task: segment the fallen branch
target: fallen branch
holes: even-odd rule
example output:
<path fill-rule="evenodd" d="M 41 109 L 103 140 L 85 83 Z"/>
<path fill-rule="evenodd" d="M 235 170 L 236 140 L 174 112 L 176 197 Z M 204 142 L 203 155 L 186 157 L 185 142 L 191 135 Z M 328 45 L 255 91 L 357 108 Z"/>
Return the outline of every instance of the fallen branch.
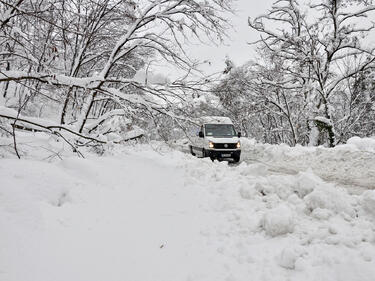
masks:
<path fill-rule="evenodd" d="M 13 136 L 12 132 L 5 128 L 6 127 L 0 126 L 0 129 L 4 131 L 11 136 Z"/>
<path fill-rule="evenodd" d="M 47 126 L 22 118 L 17 118 L 12 116 L 1 114 L 0 113 L 0 118 L 5 118 L 13 120 L 17 120 L 18 122 L 22 122 L 30 124 L 37 127 L 42 128 L 50 132 L 50 133 L 54 133 L 54 129 L 64 130 L 70 133 L 85 139 L 91 140 L 100 143 L 104 144 L 107 142 L 100 140 L 96 139 L 92 137 L 86 136 L 82 134 L 76 132 L 68 128 L 61 126 Z M 18 129 L 23 129 L 31 131 L 44 131 L 42 130 L 35 129 L 31 128 L 28 128 L 23 126 L 17 125 Z"/>
<path fill-rule="evenodd" d="M 83 157 L 83 155 L 78 151 L 76 146 L 69 142 L 59 131 L 54 129 L 63 130 L 89 141 L 86 144 L 93 142 L 102 144 L 106 144 L 107 142 L 88 136 L 82 134 L 65 127 L 56 125 L 57 126 L 48 126 L 37 123 L 23 118 L 19 118 L 7 115 L 0 114 L 0 118 L 5 118 L 13 120 L 17 120 L 18 123 L 23 122 L 40 128 L 42 129 L 37 129 L 28 127 L 20 124 L 15 124 L 14 127 L 15 128 L 32 132 L 41 132 L 50 133 L 58 136 L 62 138 L 72 147 L 73 151 Z M 144 137 L 143 133 L 140 134 L 114 143 L 128 142 L 129 141 L 138 139 Z M 84 146 L 83 144 L 78 146 Z"/>
<path fill-rule="evenodd" d="M 117 143 L 126 142 L 137 139 L 144 137 L 144 134 L 140 134 L 140 135 L 126 139 L 122 140 L 119 142 L 114 142 Z"/>

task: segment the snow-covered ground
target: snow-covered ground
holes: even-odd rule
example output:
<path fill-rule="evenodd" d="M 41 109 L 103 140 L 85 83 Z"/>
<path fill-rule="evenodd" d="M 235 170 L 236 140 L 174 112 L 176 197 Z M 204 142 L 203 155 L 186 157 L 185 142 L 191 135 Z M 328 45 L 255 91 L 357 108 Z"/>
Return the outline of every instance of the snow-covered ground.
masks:
<path fill-rule="evenodd" d="M 88 153 L 86 159 L 75 157 L 46 157 L 47 153 L 58 148 L 46 146 L 49 140 L 45 139 L 45 155 L 38 160 L 36 149 L 20 147 L 32 159 L 22 160 L 2 158 L 0 164 L 0 281 L 7 281 L 88 281 L 129 281 L 177 281 L 308 280 L 373 281 L 375 274 L 375 191 L 369 190 L 353 193 L 336 182 L 327 182 L 317 176 L 319 163 L 304 171 L 302 165 L 290 173 L 275 172 L 270 165 L 273 159 L 289 159 L 290 163 L 303 163 L 303 156 L 319 159 L 319 149 L 311 150 L 311 155 L 303 152 L 308 149 L 261 145 L 248 141 L 249 151 L 263 151 L 255 161 L 244 161 L 237 166 L 196 158 L 157 143 L 124 147 L 118 146 L 101 157 Z M 368 148 L 359 149 L 351 145 L 322 153 L 330 155 L 341 165 L 341 150 L 351 151 L 352 155 L 364 153 Z M 367 166 L 374 162 L 374 156 L 362 159 Z M 270 162 L 260 161 L 268 157 Z"/>
<path fill-rule="evenodd" d="M 273 145 L 256 143 L 256 141 L 242 138 L 243 148 L 242 160 L 251 163 L 263 163 L 267 169 L 277 172 L 293 174 L 311 169 L 318 176 L 327 181 L 344 185 L 355 192 L 355 187 L 360 190 L 369 189 L 375 189 L 375 138 L 363 138 L 353 137 L 344 145 L 339 145 L 334 148 L 314 147 L 304 147 L 300 146 L 294 147 L 290 147 L 286 145 Z"/>
<path fill-rule="evenodd" d="M 304 147 L 300 146 L 292 147 L 284 144 L 278 145 L 265 144 L 256 142 L 254 139 L 241 138 L 242 150 L 241 161 L 250 164 L 256 164 L 263 165 L 263 168 L 271 172 L 285 174 L 295 174 L 309 170 L 326 181 L 345 186 L 352 192 L 356 193 L 360 193 L 367 189 L 375 189 L 375 137 L 371 138 L 364 138 L 354 137 L 349 140 L 347 144 L 339 145 L 334 148 L 316 147 Z M 189 154 L 188 144 L 190 142 L 186 139 L 182 139 L 176 142 L 169 144 L 176 149 Z"/>

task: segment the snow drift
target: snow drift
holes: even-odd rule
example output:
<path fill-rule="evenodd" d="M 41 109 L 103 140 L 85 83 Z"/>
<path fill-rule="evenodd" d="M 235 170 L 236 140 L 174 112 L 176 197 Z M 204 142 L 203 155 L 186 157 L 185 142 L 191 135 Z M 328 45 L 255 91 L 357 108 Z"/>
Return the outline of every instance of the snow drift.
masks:
<path fill-rule="evenodd" d="M 0 249 L 1 280 L 11 281 L 28 280 L 48 281 L 123 280 L 143 281 L 152 280 L 176 281 L 183 280 L 205 281 L 236 280 L 310 280 L 371 281 L 375 275 L 375 190 L 353 193 L 346 187 L 322 180 L 312 169 L 292 174 L 276 173 L 266 164 L 243 162 L 237 166 L 197 158 L 171 149 L 159 143 L 125 147 L 117 146 L 103 157 L 91 155 L 86 159 L 68 157 L 48 163 L 44 161 L 0 159 Z M 272 149 L 275 155 L 298 159 L 302 149 L 265 146 L 264 152 Z M 328 152 L 338 158 L 342 150 L 338 149 Z M 317 148 L 313 154 L 322 149 Z"/>
<path fill-rule="evenodd" d="M 248 162 L 257 162 L 267 166 L 269 170 L 293 174 L 311 169 L 313 173 L 317 175 L 326 181 L 337 182 L 343 185 L 351 186 L 354 185 L 359 187 L 375 189 L 375 138 L 364 138 L 354 137 L 349 139 L 347 144 L 339 145 L 334 148 L 316 147 L 301 147 L 303 146 L 290 147 L 284 144 L 278 145 L 274 145 L 258 143 L 252 139 L 241 138 L 243 150 L 242 155 L 242 160 Z"/>

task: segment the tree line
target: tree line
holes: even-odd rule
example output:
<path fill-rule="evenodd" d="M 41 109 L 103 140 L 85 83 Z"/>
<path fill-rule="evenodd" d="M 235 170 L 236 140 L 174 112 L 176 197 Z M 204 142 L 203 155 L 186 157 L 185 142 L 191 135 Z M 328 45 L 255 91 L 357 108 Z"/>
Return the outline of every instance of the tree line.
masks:
<path fill-rule="evenodd" d="M 269 143 L 336 146 L 353 136 L 367 137 L 375 134 L 375 47 L 369 43 L 374 31 L 375 6 L 369 0 L 318 0 L 308 6 L 297 0 L 277 0 L 265 14 L 248 21 L 249 28 L 260 34 L 260 39 L 252 44 L 257 49 L 257 56 L 237 68 L 229 59 L 220 81 L 212 76 L 192 80 L 190 74 L 198 69 L 199 62 L 188 54 L 189 42 L 209 43 L 222 41 L 230 24 L 227 18 L 233 12 L 231 0 L 35 0 L 0 0 L 0 134 L 12 136 L 16 147 L 16 130 L 43 131 L 57 136 L 70 144 L 75 151 L 79 146 L 132 139 L 144 135 L 142 130 L 126 134 L 135 128 L 143 128 L 148 134 L 166 140 L 184 135 L 192 117 L 218 114 L 231 117 L 245 135 Z M 154 60 L 177 69 L 182 73 L 181 77 L 161 83 L 150 81 L 146 76 L 142 81 L 135 76 L 141 70 L 147 71 Z M 220 101 L 210 103 L 212 94 Z"/>
<path fill-rule="evenodd" d="M 257 57 L 240 67 L 231 68 L 227 76 L 212 90 L 220 99 L 225 110 L 236 122 L 239 127 L 248 135 L 269 143 L 287 143 L 291 145 L 326 145 L 331 147 L 344 142 L 352 136 L 366 137 L 375 135 L 375 63 L 375 43 L 369 44 L 375 38 L 374 29 L 375 7 L 370 1 L 324 0 L 315 1 L 307 7 L 297 0 L 279 0 L 274 3 L 267 13 L 256 18 L 248 20 L 249 27 L 260 34 L 260 40 L 253 43 L 257 49 Z"/>
<path fill-rule="evenodd" d="M 197 68 L 197 62 L 187 54 L 188 42 L 220 42 L 225 34 L 225 30 L 229 25 L 225 15 L 231 12 L 231 0 L 213 0 L 207 1 L 189 0 L 0 0 L 0 134 L 16 135 L 15 128 L 20 128 L 43 131 L 61 136 L 74 135 L 88 142 L 105 142 L 107 136 L 135 123 L 145 125 L 156 120 L 158 116 L 168 116 L 176 119 L 175 108 L 184 108 L 180 105 L 188 102 L 187 91 L 199 90 L 200 82 L 182 78 L 173 80 L 168 83 L 152 83 L 146 79 L 142 82 L 134 76 L 141 69 L 147 69 L 152 60 L 156 59 L 187 74 Z M 102 126 L 107 120 L 116 121 L 108 126 Z"/>

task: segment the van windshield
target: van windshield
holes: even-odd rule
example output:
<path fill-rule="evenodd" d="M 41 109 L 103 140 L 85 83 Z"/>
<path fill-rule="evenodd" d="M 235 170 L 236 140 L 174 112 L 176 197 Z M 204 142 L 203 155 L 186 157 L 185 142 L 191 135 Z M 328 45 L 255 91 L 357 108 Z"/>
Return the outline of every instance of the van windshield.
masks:
<path fill-rule="evenodd" d="M 229 124 L 206 124 L 205 127 L 205 132 L 206 136 L 223 137 L 231 137 L 236 136 L 236 132 L 233 125 Z"/>

